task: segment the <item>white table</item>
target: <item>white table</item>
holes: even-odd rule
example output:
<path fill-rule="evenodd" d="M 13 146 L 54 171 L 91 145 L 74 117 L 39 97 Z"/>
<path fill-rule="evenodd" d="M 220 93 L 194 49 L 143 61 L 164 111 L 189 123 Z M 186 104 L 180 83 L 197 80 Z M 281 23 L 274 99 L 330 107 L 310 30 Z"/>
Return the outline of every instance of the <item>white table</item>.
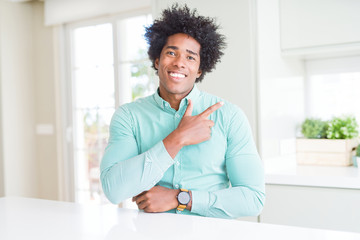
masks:
<path fill-rule="evenodd" d="M 242 221 L 189 216 L 163 213 L 159 214 L 150 214 L 128 209 L 115 208 L 111 206 L 82 205 L 78 204 L 35 199 L 7 197 L 0 199 L 0 240 L 29 240 L 33 239 L 40 240 L 44 239 L 49 240 L 60 239 L 69 240 L 74 239 L 78 240 L 105 239 L 154 239 L 158 240 L 165 239 L 202 239 L 211 240 L 250 239 L 254 240 L 261 239 L 289 239 L 294 240 L 298 239 L 305 240 L 317 239 L 326 240 L 360 240 L 360 234 L 325 230 L 246 222 Z"/>

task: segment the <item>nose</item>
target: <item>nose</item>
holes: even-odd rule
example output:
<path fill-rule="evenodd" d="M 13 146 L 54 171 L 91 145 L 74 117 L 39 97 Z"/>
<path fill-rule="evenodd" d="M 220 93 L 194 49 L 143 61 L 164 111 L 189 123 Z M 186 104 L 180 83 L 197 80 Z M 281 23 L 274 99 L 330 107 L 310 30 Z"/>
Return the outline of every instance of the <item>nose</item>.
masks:
<path fill-rule="evenodd" d="M 176 57 L 173 62 L 173 65 L 178 67 L 179 68 L 184 68 L 185 66 L 185 59 L 186 61 L 185 57 L 184 57 L 180 55 Z"/>

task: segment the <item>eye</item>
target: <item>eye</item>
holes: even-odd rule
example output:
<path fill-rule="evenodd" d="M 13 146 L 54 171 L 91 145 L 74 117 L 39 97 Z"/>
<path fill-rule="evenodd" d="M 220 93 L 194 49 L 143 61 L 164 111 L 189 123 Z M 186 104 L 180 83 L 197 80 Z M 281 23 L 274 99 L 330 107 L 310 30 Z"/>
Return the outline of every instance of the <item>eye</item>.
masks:
<path fill-rule="evenodd" d="M 190 56 L 186 57 L 190 60 L 195 61 L 196 59 L 194 57 Z"/>
<path fill-rule="evenodd" d="M 171 51 L 166 52 L 167 55 L 175 56 L 175 52 Z"/>

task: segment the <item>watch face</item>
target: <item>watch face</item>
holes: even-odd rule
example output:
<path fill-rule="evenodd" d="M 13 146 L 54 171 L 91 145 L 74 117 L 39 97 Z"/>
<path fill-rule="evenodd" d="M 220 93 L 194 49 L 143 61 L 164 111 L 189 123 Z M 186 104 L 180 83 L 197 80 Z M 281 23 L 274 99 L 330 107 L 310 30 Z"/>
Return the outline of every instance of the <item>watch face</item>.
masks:
<path fill-rule="evenodd" d="M 190 194 L 187 192 L 180 192 L 178 195 L 178 199 L 179 203 L 185 205 L 189 203 L 190 199 Z"/>

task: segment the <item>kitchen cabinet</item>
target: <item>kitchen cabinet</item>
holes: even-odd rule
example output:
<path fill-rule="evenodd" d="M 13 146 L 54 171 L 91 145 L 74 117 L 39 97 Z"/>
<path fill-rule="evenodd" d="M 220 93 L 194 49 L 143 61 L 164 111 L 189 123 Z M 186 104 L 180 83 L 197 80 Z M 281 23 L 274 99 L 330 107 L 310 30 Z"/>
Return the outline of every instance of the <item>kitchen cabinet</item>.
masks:
<path fill-rule="evenodd" d="M 360 189 L 350 189 L 302 186 L 284 185 L 266 184 L 266 203 L 260 218 L 262 223 L 267 223 L 287 225 L 306 227 L 328 229 L 343 231 L 360 232 Z"/>
<path fill-rule="evenodd" d="M 279 7 L 281 47 L 284 54 L 294 55 L 324 53 L 348 53 L 360 52 L 360 1 L 356 0 L 319 0 L 315 1 L 309 0 L 279 0 Z"/>

